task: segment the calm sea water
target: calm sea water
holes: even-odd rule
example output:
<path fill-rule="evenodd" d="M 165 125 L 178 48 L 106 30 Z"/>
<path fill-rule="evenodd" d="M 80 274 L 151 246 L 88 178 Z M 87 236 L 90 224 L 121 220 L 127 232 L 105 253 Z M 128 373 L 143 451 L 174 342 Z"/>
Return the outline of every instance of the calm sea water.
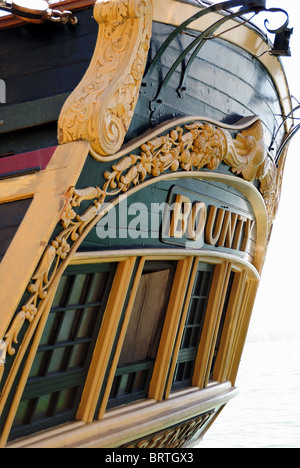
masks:
<path fill-rule="evenodd" d="M 199 448 L 300 448 L 300 339 L 280 341 L 252 342 L 246 344 L 240 367 L 237 383 L 240 392 L 238 396 L 229 402 L 205 436 L 203 441 L 199 444 Z"/>

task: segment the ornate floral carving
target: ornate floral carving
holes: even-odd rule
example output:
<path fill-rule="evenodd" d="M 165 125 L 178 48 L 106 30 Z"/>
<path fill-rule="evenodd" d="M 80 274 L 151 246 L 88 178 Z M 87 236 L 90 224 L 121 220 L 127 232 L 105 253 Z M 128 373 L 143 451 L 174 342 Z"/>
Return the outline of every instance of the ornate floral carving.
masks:
<path fill-rule="evenodd" d="M 209 123 L 198 122 L 173 129 L 166 135 L 157 137 L 143 144 L 139 155 L 132 154 L 124 157 L 113 166 L 111 172 L 105 172 L 104 177 L 108 180 L 103 188 L 105 194 L 114 195 L 120 192 L 126 192 L 132 184 L 137 185 L 150 175 L 156 177 L 168 170 L 173 171 L 181 170 L 190 171 L 204 169 L 216 170 L 222 161 L 231 167 L 232 172 L 240 175 L 246 180 L 252 182 L 257 179 L 260 183 L 260 190 L 265 202 L 268 214 L 270 228 L 273 221 L 278 201 L 276 176 L 277 172 L 276 167 L 272 159 L 268 157 L 263 140 L 262 124 L 258 120 L 252 127 L 237 134 L 234 140 L 229 132 Z M 108 188 L 113 190 L 110 194 Z"/>
<path fill-rule="evenodd" d="M 89 141 L 94 151 L 102 155 L 110 155 L 118 151 L 123 142 L 133 116 L 138 97 L 147 57 L 150 42 L 152 19 L 152 11 L 151 0 L 105 0 L 95 2 L 94 16 L 99 25 L 99 33 L 94 55 L 84 78 L 65 103 L 58 122 L 58 138 L 60 143 L 82 140 Z"/>
<path fill-rule="evenodd" d="M 20 311 L 15 317 L 5 337 L 5 344 L 8 354 L 13 355 L 15 351 L 14 346 L 18 341 L 18 336 L 25 322 L 33 322 L 43 301 L 47 299 L 49 288 L 53 282 L 61 263 L 68 258 L 72 250 L 72 246 L 86 230 L 90 229 L 105 212 L 103 208 L 108 197 L 115 197 L 119 194 L 127 192 L 131 187 L 135 186 L 152 177 L 157 177 L 168 171 L 193 171 L 203 169 L 216 170 L 222 161 L 230 165 L 233 172 L 239 174 L 247 180 L 252 181 L 256 179 L 260 181 L 260 190 L 265 201 L 269 217 L 269 230 L 273 222 L 278 200 L 277 170 L 273 161 L 267 156 L 263 146 L 262 139 L 257 140 L 257 136 L 262 136 L 262 132 L 258 127 L 262 124 L 258 121 L 250 128 L 237 134 L 234 140 L 228 131 L 207 122 L 195 122 L 189 125 L 179 126 L 162 136 L 157 136 L 141 145 L 139 154 L 130 154 L 117 161 L 112 167 L 111 171 L 104 171 L 105 182 L 102 187 L 91 187 L 81 190 L 72 189 L 68 192 L 64 209 L 61 219 L 62 230 L 50 243 L 46 249 L 39 265 L 32 278 L 28 290 L 30 297 Z M 76 209 L 80 207 L 81 203 L 88 200 L 94 202 L 81 214 L 77 214 Z"/>
<path fill-rule="evenodd" d="M 200 430 L 208 421 L 214 413 L 214 411 L 210 411 L 192 420 L 183 423 L 177 426 L 162 432 L 147 437 L 139 441 L 136 441 L 128 445 L 123 446 L 123 448 L 156 448 L 154 449 L 163 448 L 181 448 L 191 441 L 191 440 Z"/>
<path fill-rule="evenodd" d="M 69 196 L 61 219 L 62 230 L 47 247 L 27 289 L 30 294 L 29 298 L 23 306 L 21 310 L 15 317 L 9 329 L 4 338 L 5 346 L 9 355 L 15 355 L 15 350 L 14 345 L 18 343 L 18 336 L 25 322 L 33 322 L 43 301 L 47 299 L 49 288 L 55 278 L 58 268 L 62 261 L 66 259 L 71 250 L 72 243 L 78 239 L 85 227 L 97 214 L 97 209 L 95 206 L 87 208 L 82 215 L 76 214 L 75 208 L 79 207 L 84 200 L 89 200 L 100 197 L 100 189 L 91 187 L 83 190 L 76 190 L 72 188 L 68 195 Z"/>
<path fill-rule="evenodd" d="M 261 167 L 264 163 L 267 157 L 267 152 L 263 137 L 263 128 L 261 122 L 258 121 L 248 129 L 243 130 L 237 134 L 235 140 L 232 140 L 233 148 L 231 147 L 229 138 L 229 150 L 224 160 L 232 169 L 234 173 L 242 175 L 244 179 L 252 182 L 258 178 L 258 172 L 261 171 Z"/>

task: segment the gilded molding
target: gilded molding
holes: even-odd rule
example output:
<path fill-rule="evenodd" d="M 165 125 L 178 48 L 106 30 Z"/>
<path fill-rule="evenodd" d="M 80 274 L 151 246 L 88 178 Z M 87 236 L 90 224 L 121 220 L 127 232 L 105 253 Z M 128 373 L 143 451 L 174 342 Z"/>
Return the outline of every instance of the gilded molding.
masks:
<path fill-rule="evenodd" d="M 66 202 L 61 221 L 62 230 L 47 247 L 28 287 L 28 291 L 31 295 L 21 310 L 14 319 L 4 338 L 8 354 L 12 356 L 15 352 L 14 346 L 18 341 L 18 336 L 25 322 L 33 322 L 38 312 L 39 302 L 47 299 L 47 292 L 55 277 L 61 262 L 69 257 L 73 243 L 79 240 L 87 227 L 92 225 L 105 214 L 105 205 L 108 197 L 115 197 L 120 194 L 128 192 L 131 187 L 141 184 L 147 179 L 161 176 L 167 171 L 175 172 L 182 171 L 190 172 L 202 169 L 216 170 L 222 161 L 229 165 L 234 173 L 239 174 L 245 179 L 251 181 L 258 179 L 260 183 L 262 195 L 265 201 L 269 217 L 269 230 L 271 226 L 278 200 L 277 187 L 277 173 L 275 165 L 267 155 L 262 138 L 262 126 L 260 121 L 256 121 L 250 128 L 237 133 L 234 140 L 228 131 L 207 122 L 198 122 L 174 128 L 165 135 L 155 137 L 140 145 L 139 154 L 130 154 L 125 156 L 112 165 L 112 170 L 104 172 L 105 182 L 102 187 L 92 187 L 82 190 L 71 189 L 66 198 Z M 76 214 L 76 210 L 81 204 L 83 200 L 92 200 L 93 204 L 87 208 L 82 215 Z"/>
<path fill-rule="evenodd" d="M 14 345 L 18 343 L 18 336 L 25 322 L 33 323 L 38 315 L 39 310 L 42 310 L 43 302 L 48 299 L 49 288 L 53 284 L 62 261 L 66 260 L 70 252 L 72 244 L 79 238 L 87 224 L 97 215 L 97 208 L 94 206 L 88 208 L 81 216 L 76 214 L 75 208 L 80 206 L 83 200 L 91 200 L 100 195 L 100 190 L 90 186 L 89 188 L 82 190 L 71 189 L 68 198 L 66 195 L 66 203 L 64 211 L 61 218 L 61 225 L 63 229 L 47 247 L 27 289 L 30 294 L 29 298 L 17 314 L 4 337 L 5 348 L 7 353 L 12 356 L 16 351 Z"/>
<path fill-rule="evenodd" d="M 176 121 L 169 125 L 169 130 L 162 135 L 157 133 L 135 148 L 137 154 L 130 152 L 120 158 L 103 174 L 105 181 L 100 187 L 89 187 L 80 191 L 72 187 L 65 195 L 65 205 L 60 219 L 61 230 L 47 246 L 27 289 L 30 295 L 26 302 L 13 319 L 4 337 L 6 353 L 11 356 L 15 355 L 13 366 L 6 380 L 0 400 L 0 413 L 1 413 L 28 345 L 45 310 L 54 293 L 63 272 L 85 237 L 101 218 L 107 213 L 107 201 L 117 202 L 119 194 L 126 193 L 165 177 L 182 173 L 199 174 L 201 169 L 216 170 L 222 161 L 231 166 L 232 171 L 249 180 L 258 179 L 261 185 L 261 191 L 266 203 L 270 204 L 270 223 L 272 223 L 275 203 L 278 197 L 276 168 L 263 149 L 260 128 L 261 124 L 258 120 L 250 127 L 239 131 L 233 139 L 229 132 L 212 123 L 196 121 L 188 125 L 176 125 Z M 20 333 L 25 323 L 29 325 L 17 354 L 15 349 Z M 90 201 L 89 206 L 77 213 L 83 201 Z M 0 381 L 5 367 L 1 364 Z"/>
<path fill-rule="evenodd" d="M 114 195 L 120 192 L 126 192 L 132 184 L 136 186 L 150 175 L 154 177 L 161 175 L 167 170 L 175 172 L 179 170 L 187 171 L 200 170 L 205 168 L 213 171 L 217 169 L 222 161 L 230 167 L 233 173 L 239 175 L 245 180 L 252 182 L 257 179 L 260 183 L 260 192 L 264 200 L 268 215 L 269 231 L 273 223 L 279 199 L 277 183 L 277 170 L 274 162 L 268 155 L 263 139 L 263 130 L 261 122 L 257 120 L 250 128 L 239 131 L 233 139 L 228 131 L 208 122 L 196 122 L 182 127 L 177 126 L 164 136 L 157 136 L 141 145 L 139 155 L 131 154 L 124 157 L 112 166 L 112 172 L 105 171 L 104 176 L 108 181 L 103 188 L 105 195 Z M 110 194 L 108 188 L 113 189 Z"/>
<path fill-rule="evenodd" d="M 167 448 L 171 449 L 178 448 L 182 448 L 193 439 L 194 436 L 198 433 L 214 414 L 214 411 L 210 411 L 198 417 L 167 430 L 163 432 L 160 432 L 154 435 L 151 435 L 139 441 L 135 441 L 129 445 L 125 445 L 121 448 L 146 448 L 148 449 L 153 448 L 157 449 L 162 448 Z"/>
<path fill-rule="evenodd" d="M 127 131 L 133 117 L 147 58 L 151 35 L 152 21 L 152 0 L 97 0 L 94 9 L 94 18 L 99 24 L 99 31 L 95 51 L 89 67 L 84 77 L 64 105 L 58 123 L 58 139 L 60 144 L 73 141 L 84 140 L 90 142 L 92 149 L 100 155 L 111 155 L 118 151 L 123 143 Z"/>

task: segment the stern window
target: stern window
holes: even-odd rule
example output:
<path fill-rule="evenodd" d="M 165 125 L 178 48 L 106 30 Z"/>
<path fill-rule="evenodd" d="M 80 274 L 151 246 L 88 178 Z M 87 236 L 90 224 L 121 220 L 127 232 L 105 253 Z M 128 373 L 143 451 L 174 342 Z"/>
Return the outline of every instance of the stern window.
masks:
<path fill-rule="evenodd" d="M 197 353 L 202 331 L 214 270 L 214 265 L 199 264 L 190 301 L 189 307 L 183 333 L 176 365 L 172 387 L 172 391 L 192 385 L 192 380 Z"/>
<path fill-rule="evenodd" d="M 67 421 L 74 420 L 92 355 L 94 346 L 101 324 L 107 300 L 111 287 L 115 266 L 108 264 L 99 264 L 94 266 L 85 266 L 85 272 L 75 271 L 78 267 L 71 267 L 61 279 L 47 322 L 15 419 L 11 434 L 11 440 Z"/>
<path fill-rule="evenodd" d="M 147 397 L 158 348 L 171 291 L 176 267 L 176 262 L 164 262 L 148 261 L 145 264 L 125 337 L 108 403 L 108 408 L 139 399 Z"/>

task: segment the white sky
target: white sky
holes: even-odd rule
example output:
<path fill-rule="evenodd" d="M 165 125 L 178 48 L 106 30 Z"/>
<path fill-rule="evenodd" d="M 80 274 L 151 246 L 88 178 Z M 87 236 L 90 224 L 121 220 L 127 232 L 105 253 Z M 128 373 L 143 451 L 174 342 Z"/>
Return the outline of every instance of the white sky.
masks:
<path fill-rule="evenodd" d="M 300 274 L 298 269 L 300 265 L 300 249 L 298 244 L 300 235 L 299 201 L 300 197 L 300 129 L 290 144 L 283 181 L 282 195 L 277 216 L 274 225 L 265 265 L 262 273 L 262 277 L 250 327 L 249 338 L 254 334 L 268 334 L 269 332 L 297 334 L 300 336 L 300 308 L 298 294 L 300 287 Z M 275 7 L 283 7 L 290 15 L 290 27 L 295 28 L 291 40 L 292 57 L 282 59 L 288 78 L 291 94 L 300 101 L 300 28 L 299 24 L 300 12 L 300 0 L 286 0 L 285 2 L 277 0 L 269 0 L 267 4 L 268 8 Z M 300 117 L 300 109 L 295 116 Z M 295 107 L 297 102 L 293 101 Z"/>

